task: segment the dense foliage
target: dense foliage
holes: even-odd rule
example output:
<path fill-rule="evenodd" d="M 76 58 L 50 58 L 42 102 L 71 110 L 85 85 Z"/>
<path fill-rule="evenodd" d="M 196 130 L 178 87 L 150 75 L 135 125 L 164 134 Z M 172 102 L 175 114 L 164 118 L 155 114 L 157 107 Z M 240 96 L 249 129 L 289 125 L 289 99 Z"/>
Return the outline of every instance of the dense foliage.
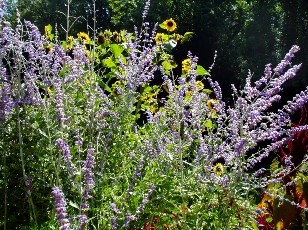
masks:
<path fill-rule="evenodd" d="M 185 56 L 177 56 L 176 51 L 191 38 L 192 33 L 181 29 L 180 19 L 189 25 L 196 15 L 178 10 L 193 5 L 181 0 L 175 9 L 172 1 L 167 1 L 164 10 L 174 13 L 174 17 L 161 18 L 160 24 L 147 23 L 147 19 L 159 17 L 150 11 L 150 1 L 146 1 L 145 6 L 133 1 L 121 2 L 127 9 L 126 3 L 132 4 L 128 15 L 121 15 L 121 10 L 115 11 L 117 1 L 108 2 L 113 12 L 110 16 L 113 23 L 125 26 L 123 17 L 131 18 L 126 23 L 134 22 L 137 11 L 141 17 L 141 26 L 132 32 L 97 29 L 100 25 L 94 21 L 91 34 L 81 31 L 73 37 L 69 28 L 73 21 L 68 13 L 63 39 L 53 25 L 44 25 L 43 34 L 33 22 L 20 20 L 22 13 L 17 15 L 12 23 L 5 19 L 10 17 L 4 14 L 4 3 L 0 0 L 0 145 L 1 156 L 0 171 L 1 198 L 5 202 L 0 203 L 0 224 L 6 229 L 176 229 L 232 229 L 304 229 L 308 224 L 307 189 L 308 185 L 307 162 L 307 115 L 308 87 L 297 94 L 283 106 L 279 106 L 284 84 L 294 78 L 303 65 L 292 63 L 296 54 L 301 52 L 299 45 L 293 45 L 276 67 L 267 64 L 264 71 L 257 80 L 250 71 L 242 87 L 231 85 L 232 103 L 226 103 L 219 84 L 214 78 L 214 63 L 207 70 L 198 63 L 198 58 L 188 51 Z M 258 2 L 235 1 L 224 4 L 221 0 L 220 12 L 230 16 L 231 5 L 249 12 Z M 211 15 L 215 15 L 214 4 L 200 2 L 199 11 L 212 7 Z M 217 44 L 222 45 L 230 38 L 224 36 L 219 26 L 215 33 L 222 33 L 221 40 L 217 39 Z M 243 19 L 245 29 L 250 30 L 246 20 L 240 12 L 235 19 L 240 23 Z M 300 111 L 301 120 L 292 124 L 291 115 Z M 82 5 L 82 1 L 73 3 L 68 1 L 67 10 Z M 236 27 L 229 30 L 237 37 Z M 153 0 L 153 5 L 158 4 L 157 10 L 164 8 Z M 266 50 L 275 48 L 265 45 Z"/>
<path fill-rule="evenodd" d="M 243 84 L 248 68 L 258 76 L 262 73 L 263 62 L 277 64 L 292 44 L 300 45 L 302 51 L 297 58 L 307 64 L 308 59 L 308 49 L 306 40 L 308 36 L 308 3 L 304 0 L 289 1 L 285 0 L 229 0 L 211 1 L 197 0 L 193 1 L 183 0 L 171 1 L 167 0 L 152 0 L 147 21 L 156 22 L 172 17 L 179 23 L 178 33 L 183 33 L 190 30 L 195 33 L 193 42 L 179 46 L 173 51 L 177 60 L 182 60 L 186 55 L 188 49 L 199 57 L 201 66 L 209 66 L 212 62 L 212 57 L 217 49 L 218 55 L 214 72 L 220 83 L 225 95 L 230 96 L 229 84 L 233 83 Z M 102 0 L 96 0 L 96 20 L 102 31 L 106 29 L 117 30 L 123 29 L 130 30 L 135 25 L 139 25 L 143 22 L 141 16 L 145 0 L 114 1 Z M 59 32 L 64 35 L 60 25 L 65 25 L 65 16 L 58 11 L 64 12 L 66 1 L 43 0 L 27 1 L 15 1 L 22 18 L 34 22 L 42 32 L 47 21 L 53 26 L 58 25 Z M 71 2 L 71 15 L 75 18 L 80 17 L 71 29 L 70 34 L 75 36 L 80 31 L 89 31 L 88 25 L 93 26 L 93 19 L 92 0 L 81 1 L 75 0 Z M 307 82 L 308 67 L 305 63 L 299 74 L 301 77 L 286 85 L 286 89 L 294 93 L 299 90 L 303 90 Z M 285 94 L 286 98 L 291 99 L 289 94 Z"/>

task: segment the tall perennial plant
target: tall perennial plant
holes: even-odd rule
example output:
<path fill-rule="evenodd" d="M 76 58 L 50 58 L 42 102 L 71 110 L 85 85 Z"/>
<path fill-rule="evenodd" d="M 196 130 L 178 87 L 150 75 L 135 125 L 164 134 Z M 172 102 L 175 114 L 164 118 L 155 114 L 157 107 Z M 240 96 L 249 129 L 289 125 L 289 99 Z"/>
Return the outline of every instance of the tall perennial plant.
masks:
<path fill-rule="evenodd" d="M 1 193 L 4 200 L 1 223 L 6 229 L 28 225 L 39 228 L 82 229 L 226 229 L 262 229 L 262 222 L 258 221 L 267 212 L 266 208 L 257 206 L 261 192 L 275 196 L 281 202 L 289 202 L 302 213 L 307 212 L 307 206 L 289 201 L 283 190 L 268 186 L 274 183 L 279 183 L 288 178 L 288 183 L 294 181 L 293 174 L 295 158 L 284 157 L 279 173 L 259 166 L 266 158 L 277 155 L 286 144 L 299 133 L 308 129 L 307 123 L 291 126 L 291 114 L 304 106 L 308 99 L 308 88 L 297 95 L 283 107 L 274 111 L 269 109 L 281 99 L 282 84 L 294 77 L 302 64 L 292 65 L 292 59 L 300 47 L 294 45 L 276 68 L 266 65 L 264 74 L 259 80 L 252 82 L 252 73 L 248 74 L 244 88 L 239 90 L 233 86 L 234 105 L 225 105 L 219 85 L 197 64 L 198 58 L 189 53 L 183 64 L 182 75 L 173 75 L 171 55 L 167 55 L 170 45 L 176 45 L 177 41 L 170 37 L 167 41 L 157 40 L 156 25 L 150 31 L 150 23 L 144 21 L 141 32 L 136 29 L 134 36 L 126 32 L 126 40 L 109 49 L 120 48 L 127 51 L 114 56 L 118 60 L 110 68 L 112 75 L 105 76 L 100 68 L 97 55 L 101 44 L 89 40 L 67 38 L 66 45 L 70 43 L 70 47 L 62 46 L 56 37 L 53 43 L 40 33 L 37 27 L 28 21 L 20 22 L 15 29 L 5 19 L 3 11 L 4 3 L 0 0 L 0 136 L 0 144 L 2 163 L 0 169 L 4 176 L 0 181 L 5 189 Z M 162 98 L 157 94 L 152 95 L 159 106 L 156 110 L 151 110 L 141 98 L 155 88 L 164 93 Z M 307 153 L 296 163 L 296 167 L 306 167 Z M 157 77 L 163 78 L 163 84 L 153 85 Z M 150 1 L 147 2 L 143 16 L 145 21 Z M 142 112 L 146 114 L 146 122 L 139 122 Z M 176 29 L 175 21 L 170 18 L 169 23 L 173 23 L 172 31 Z M 110 85 L 108 77 L 112 78 L 116 84 Z M 298 229 L 308 223 L 303 221 Z"/>

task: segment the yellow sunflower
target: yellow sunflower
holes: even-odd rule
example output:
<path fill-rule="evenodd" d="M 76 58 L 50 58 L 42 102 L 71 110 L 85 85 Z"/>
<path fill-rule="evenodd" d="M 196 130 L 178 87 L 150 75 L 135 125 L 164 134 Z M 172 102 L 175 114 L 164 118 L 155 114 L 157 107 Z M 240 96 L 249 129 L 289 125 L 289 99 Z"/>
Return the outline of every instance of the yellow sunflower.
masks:
<path fill-rule="evenodd" d="M 161 44 L 163 40 L 163 35 L 165 34 L 161 33 L 157 33 L 154 39 L 155 39 L 156 44 Z"/>
<path fill-rule="evenodd" d="M 90 40 L 90 39 L 89 35 L 83 32 L 79 32 L 77 35 L 80 40 L 82 41 L 89 42 Z"/>
<path fill-rule="evenodd" d="M 104 36 L 106 40 L 110 40 L 111 35 L 112 37 L 112 32 L 109 30 L 105 30 L 104 32 Z"/>
<path fill-rule="evenodd" d="M 217 176 L 219 176 L 223 174 L 224 172 L 224 165 L 220 163 L 217 163 L 213 168 L 213 169 Z"/>
<path fill-rule="evenodd" d="M 73 41 L 73 36 L 69 36 L 68 39 L 68 43 L 72 43 Z"/>
<path fill-rule="evenodd" d="M 97 38 L 97 42 L 100 46 L 100 44 L 104 44 L 105 42 L 105 37 L 101 34 L 99 34 Z"/>
<path fill-rule="evenodd" d="M 164 21 L 163 23 L 167 30 L 171 32 L 175 30 L 177 27 L 176 23 L 175 22 L 172 18 L 169 19 Z"/>
<path fill-rule="evenodd" d="M 207 102 L 207 105 L 210 110 L 213 111 L 213 105 L 217 103 L 217 100 L 213 99 L 209 99 Z"/>
<path fill-rule="evenodd" d="M 66 47 L 67 49 L 71 49 L 73 47 L 73 43 L 74 39 L 73 36 L 69 36 L 67 42 Z"/>
<path fill-rule="evenodd" d="M 160 44 L 165 43 L 169 41 L 169 36 L 167 34 L 163 33 L 157 33 L 154 39 L 155 39 L 156 44 Z"/>
<path fill-rule="evenodd" d="M 186 59 L 182 61 L 182 73 L 184 74 L 188 72 L 190 70 L 191 66 L 191 60 L 190 59 Z"/>
<path fill-rule="evenodd" d="M 121 42 L 121 38 L 120 34 L 116 31 L 115 30 L 112 34 L 113 38 L 115 42 L 120 43 Z"/>
<path fill-rule="evenodd" d="M 177 42 L 183 37 L 179 34 L 176 34 L 174 40 L 175 38 L 176 43 Z"/>

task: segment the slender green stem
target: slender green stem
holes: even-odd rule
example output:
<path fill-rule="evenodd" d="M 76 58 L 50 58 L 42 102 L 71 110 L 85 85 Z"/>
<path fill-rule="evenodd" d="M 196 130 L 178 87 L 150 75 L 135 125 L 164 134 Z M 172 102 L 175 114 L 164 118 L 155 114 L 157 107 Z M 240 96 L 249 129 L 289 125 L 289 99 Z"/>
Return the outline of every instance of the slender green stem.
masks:
<path fill-rule="evenodd" d="M 8 206 L 7 199 L 7 186 L 8 188 L 7 181 L 7 176 L 6 172 L 7 174 L 6 163 L 6 154 L 4 154 L 4 230 L 8 229 L 7 228 L 6 226 L 7 222 L 7 204 Z"/>
<path fill-rule="evenodd" d="M 19 150 L 21 165 L 22 169 L 22 173 L 25 184 L 27 187 L 27 183 L 26 181 L 27 177 L 25 167 L 24 157 L 23 146 L 23 140 L 21 124 L 20 111 L 20 105 L 18 104 L 16 108 L 17 114 L 17 118 L 18 134 Z M 30 192 L 27 188 L 26 191 L 28 196 L 28 200 L 30 209 L 32 208 L 32 212 L 34 220 L 37 226 L 37 220 L 36 215 L 35 208 L 31 195 L 31 190 Z M 19 62 L 18 75 L 18 92 L 17 101 L 19 102 L 21 98 L 22 87 L 21 86 L 21 72 L 20 74 L 21 67 Z M 21 58 L 18 60 L 22 60 Z"/>
<path fill-rule="evenodd" d="M 70 27 L 70 23 L 69 19 L 70 11 L 70 4 L 72 0 L 67 0 L 67 10 L 66 25 L 66 43 L 68 40 L 69 33 Z M 67 49 L 67 46 L 65 46 L 65 53 Z"/>
<path fill-rule="evenodd" d="M 183 191 L 185 177 L 184 172 L 183 152 L 184 150 L 183 146 L 183 142 L 182 138 L 179 139 L 180 143 L 179 142 L 180 150 L 180 174 L 181 178 L 180 183 L 180 192 L 182 200 L 181 209 L 182 209 L 183 221 L 183 229 L 185 229 L 187 228 L 186 223 L 186 206 L 184 190 Z M 179 132 L 181 132 L 181 124 L 180 122 Z"/>

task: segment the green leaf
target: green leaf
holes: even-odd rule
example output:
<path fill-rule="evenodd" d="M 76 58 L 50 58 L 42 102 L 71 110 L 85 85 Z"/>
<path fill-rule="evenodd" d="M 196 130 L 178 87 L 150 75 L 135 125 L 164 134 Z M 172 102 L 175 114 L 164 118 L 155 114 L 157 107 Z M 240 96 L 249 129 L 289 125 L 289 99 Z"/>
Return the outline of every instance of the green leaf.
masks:
<path fill-rule="evenodd" d="M 211 128 L 213 127 L 213 124 L 211 120 L 207 120 L 204 125 L 206 126 L 204 127 Z"/>
<path fill-rule="evenodd" d="M 308 182 L 308 176 L 306 176 L 303 174 L 299 172 L 298 172 L 297 176 L 305 180 L 304 181 L 304 182 Z"/>
<path fill-rule="evenodd" d="M 52 31 L 52 26 L 49 24 L 45 26 L 45 35 L 50 36 Z"/>
<path fill-rule="evenodd" d="M 61 44 L 64 49 L 65 49 L 67 45 L 66 41 L 61 41 Z"/>
<path fill-rule="evenodd" d="M 259 228 L 257 224 L 253 222 L 251 223 L 254 230 L 259 230 Z"/>
<path fill-rule="evenodd" d="M 159 24 L 159 27 L 163 29 L 166 29 L 166 25 L 165 27 L 164 23 L 160 23 L 162 24 Z"/>
<path fill-rule="evenodd" d="M 104 66 L 109 68 L 116 67 L 116 65 L 112 59 L 113 58 L 109 57 L 105 59 L 102 61 L 102 62 Z"/>
<path fill-rule="evenodd" d="M 211 94 L 213 91 L 209 89 L 203 89 L 203 93 L 204 92 L 208 94 Z"/>
<path fill-rule="evenodd" d="M 126 57 L 122 54 L 120 55 L 121 57 L 121 59 L 125 66 L 126 64 L 127 66 L 127 61 Z"/>
<path fill-rule="evenodd" d="M 117 44 L 111 44 L 110 46 L 110 50 L 111 50 L 115 58 L 118 58 L 120 56 L 124 49 L 120 46 Z"/>
<path fill-rule="evenodd" d="M 151 92 L 152 91 L 152 87 L 149 86 L 145 88 L 143 92 L 146 93 Z"/>
<path fill-rule="evenodd" d="M 54 34 L 50 34 L 49 37 L 50 40 L 52 41 L 54 38 Z"/>
<path fill-rule="evenodd" d="M 69 205 L 77 209 L 79 209 L 78 205 L 77 204 L 72 202 L 73 201 L 69 201 Z"/>
<path fill-rule="evenodd" d="M 165 70 L 171 70 L 172 69 L 172 65 L 171 65 L 170 61 L 165 60 L 165 61 L 162 62 L 162 66 L 163 66 Z"/>
<path fill-rule="evenodd" d="M 106 84 L 104 83 L 106 82 L 101 81 L 100 84 L 102 84 L 104 87 L 103 86 L 104 90 L 105 90 L 110 93 L 112 92 L 112 89 Z"/>
<path fill-rule="evenodd" d="M 217 114 L 215 113 L 217 112 L 212 112 L 210 116 L 212 117 L 210 118 L 218 118 Z"/>
<path fill-rule="evenodd" d="M 183 36 L 181 40 L 181 43 L 188 42 L 186 41 L 190 41 L 194 33 L 192 32 L 186 32 Z"/>
<path fill-rule="evenodd" d="M 197 73 L 199 76 L 202 75 L 206 75 L 210 76 L 209 72 L 202 67 L 201 65 L 197 65 L 197 70 L 196 68 Z"/>

